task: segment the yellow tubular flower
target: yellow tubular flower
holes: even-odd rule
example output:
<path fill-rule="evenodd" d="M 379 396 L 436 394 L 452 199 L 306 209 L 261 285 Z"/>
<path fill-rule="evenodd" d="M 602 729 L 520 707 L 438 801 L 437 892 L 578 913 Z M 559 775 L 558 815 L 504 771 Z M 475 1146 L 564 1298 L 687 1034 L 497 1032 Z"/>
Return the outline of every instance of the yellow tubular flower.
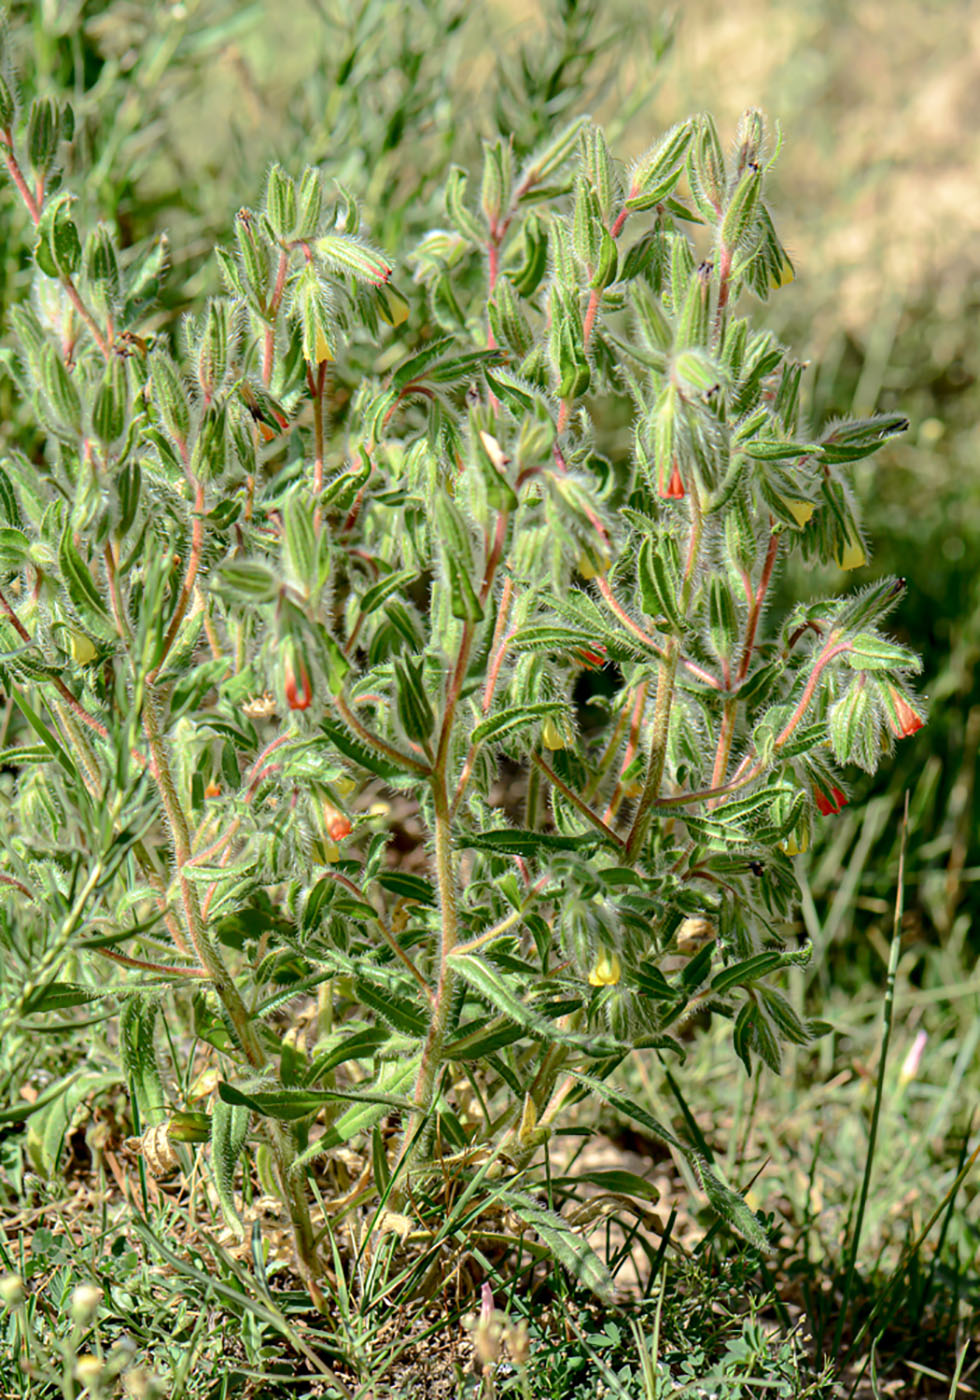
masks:
<path fill-rule="evenodd" d="M 601 949 L 596 962 L 589 974 L 588 981 L 594 987 L 617 985 L 620 980 L 622 970 L 620 961 L 616 953 L 604 948 Z"/>

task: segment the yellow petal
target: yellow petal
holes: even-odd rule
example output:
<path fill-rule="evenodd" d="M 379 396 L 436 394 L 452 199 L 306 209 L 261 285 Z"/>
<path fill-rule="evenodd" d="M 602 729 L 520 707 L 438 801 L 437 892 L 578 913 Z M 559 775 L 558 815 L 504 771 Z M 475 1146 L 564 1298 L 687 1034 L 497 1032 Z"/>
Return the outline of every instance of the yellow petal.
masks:
<path fill-rule="evenodd" d="M 409 304 L 400 294 L 388 287 L 381 287 L 379 291 L 379 310 L 382 317 L 392 328 L 400 325 L 407 319 L 409 312 Z"/>
<path fill-rule="evenodd" d="M 770 272 L 769 283 L 771 289 L 775 290 L 787 285 L 793 281 L 795 276 L 795 271 L 788 257 L 784 256 L 778 272 Z"/>
<path fill-rule="evenodd" d="M 600 953 L 595 965 L 589 974 L 588 980 L 590 984 L 595 987 L 616 985 L 620 981 L 621 975 L 621 963 L 616 953 L 603 949 Z"/>
<path fill-rule="evenodd" d="M 868 562 L 863 546 L 859 540 L 848 539 L 838 559 L 839 567 L 846 571 L 853 570 L 863 566 Z"/>
<path fill-rule="evenodd" d="M 798 526 L 804 527 L 814 515 L 815 505 L 809 501 L 783 498 L 783 503 L 791 513 Z"/>
<path fill-rule="evenodd" d="M 791 857 L 805 853 L 809 846 L 809 830 L 805 827 L 802 833 L 794 830 L 785 841 L 781 843 L 781 847 L 785 854 Z"/>
<path fill-rule="evenodd" d="M 585 580 L 590 580 L 607 572 L 612 560 L 602 551 L 598 551 L 593 558 L 587 554 L 583 553 L 578 562 L 577 567 L 579 573 Z"/>
<path fill-rule="evenodd" d="M 91 640 L 85 633 L 73 628 L 70 632 L 70 649 L 73 660 L 80 665 L 89 664 L 97 655 L 97 649 Z"/>
<path fill-rule="evenodd" d="M 553 751 L 562 749 L 567 746 L 565 735 L 554 719 L 549 716 L 544 722 L 542 729 L 542 742 L 546 748 Z"/>
<path fill-rule="evenodd" d="M 316 329 L 313 362 L 317 364 L 332 361 L 334 357 L 333 352 L 325 332 L 319 324 Z"/>

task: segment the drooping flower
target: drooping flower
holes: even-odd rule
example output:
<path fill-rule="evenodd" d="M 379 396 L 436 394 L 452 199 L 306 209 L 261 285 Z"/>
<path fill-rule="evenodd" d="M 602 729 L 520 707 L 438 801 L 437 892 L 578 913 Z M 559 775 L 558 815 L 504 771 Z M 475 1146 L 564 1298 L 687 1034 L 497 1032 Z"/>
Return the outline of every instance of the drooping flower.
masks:
<path fill-rule="evenodd" d="M 845 793 L 840 790 L 836 785 L 831 785 L 830 796 L 818 788 L 814 787 L 814 797 L 819 811 L 823 816 L 838 814 L 846 804 L 848 800 Z"/>
<path fill-rule="evenodd" d="M 883 687 L 882 696 L 885 705 L 886 715 L 890 728 L 897 737 L 910 737 L 923 727 L 924 721 L 900 690 L 892 684 L 888 684 Z"/>
<path fill-rule="evenodd" d="M 842 548 L 837 561 L 841 570 L 850 571 L 862 567 L 867 563 L 867 557 L 860 539 L 849 536 Z"/>
<path fill-rule="evenodd" d="M 620 980 L 622 971 L 619 956 L 613 951 L 602 948 L 588 978 L 590 985 L 596 987 L 617 985 Z"/>
<path fill-rule="evenodd" d="M 549 715 L 544 721 L 542 728 L 542 741 L 545 747 L 552 751 L 559 750 L 567 747 L 567 740 L 562 727 Z"/>
<path fill-rule="evenodd" d="M 661 485 L 660 494 L 663 499 L 682 499 L 685 495 L 685 489 L 676 457 L 672 460 L 672 469 L 670 477 L 665 490 Z"/>
<path fill-rule="evenodd" d="M 809 830 L 805 827 L 801 832 L 796 829 L 781 843 L 782 850 L 790 857 L 805 853 L 809 846 Z"/>
<path fill-rule="evenodd" d="M 301 711 L 310 707 L 313 697 L 312 684 L 304 659 L 300 656 L 287 653 L 284 670 L 284 689 L 288 707 L 295 711 Z"/>
<path fill-rule="evenodd" d="M 323 811 L 326 831 L 331 841 L 335 843 L 343 840 L 349 835 L 352 829 L 352 824 L 348 816 L 336 808 L 329 802 L 324 802 Z"/>

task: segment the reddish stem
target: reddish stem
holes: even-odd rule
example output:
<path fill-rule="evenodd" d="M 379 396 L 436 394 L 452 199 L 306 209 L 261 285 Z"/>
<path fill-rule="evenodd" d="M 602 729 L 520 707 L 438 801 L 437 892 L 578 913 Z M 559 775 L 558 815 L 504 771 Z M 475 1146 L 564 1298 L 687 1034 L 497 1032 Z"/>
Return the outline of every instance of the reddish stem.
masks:
<path fill-rule="evenodd" d="M 22 199 L 35 226 L 40 222 L 40 207 L 28 187 L 25 179 L 13 151 L 13 140 L 11 130 L 8 126 L 0 134 L 0 143 L 3 147 L 3 157 L 9 173 Z"/>
<path fill-rule="evenodd" d="M 203 548 L 203 525 L 204 491 L 202 483 L 196 483 L 195 499 L 191 551 L 178 603 L 165 636 L 160 660 L 147 678 L 150 684 L 154 683 L 165 662 L 187 610 L 191 598 Z"/>

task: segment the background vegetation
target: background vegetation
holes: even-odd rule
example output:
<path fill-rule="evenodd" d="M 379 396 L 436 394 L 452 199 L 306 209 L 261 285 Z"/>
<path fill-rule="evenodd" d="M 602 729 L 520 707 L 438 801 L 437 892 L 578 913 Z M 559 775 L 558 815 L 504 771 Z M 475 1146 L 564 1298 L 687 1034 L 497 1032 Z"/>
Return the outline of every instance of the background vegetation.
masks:
<path fill-rule="evenodd" d="M 36 91 L 71 96 L 86 213 L 112 221 L 131 245 L 168 232 L 178 256 L 157 311 L 161 331 L 211 284 L 210 248 L 228 238 L 228 211 L 257 199 L 266 165 L 317 163 L 357 194 L 376 244 L 399 248 L 439 216 L 436 195 L 450 161 L 467 162 L 497 126 L 526 151 L 564 117 L 591 110 L 631 154 L 688 110 L 711 109 L 725 133 L 748 104 L 779 118 L 787 140 L 777 173 L 779 222 L 797 267 L 796 283 L 772 304 L 778 333 L 813 359 L 811 420 L 900 408 L 913 422 L 908 436 L 880 452 L 857 478 L 873 554 L 867 578 L 894 571 L 910 582 L 896 625 L 924 658 L 930 724 L 828 824 L 811 852 L 802 926 L 817 954 L 791 987 L 795 1005 L 831 1022 L 831 1034 L 788 1061 L 783 1075 L 748 1079 L 710 1029 L 674 1076 L 678 1117 L 781 1225 L 779 1252 L 765 1263 L 704 1230 L 680 1165 L 608 1119 L 607 1165 L 626 1161 L 650 1176 L 687 1252 L 673 1259 L 664 1290 L 623 1317 L 567 1313 L 560 1334 L 540 1317 L 527 1319 L 538 1343 L 532 1377 L 503 1369 L 499 1387 L 534 1384 L 533 1395 L 676 1394 L 642 1362 L 655 1346 L 675 1383 L 722 1394 L 832 1394 L 820 1358 L 852 1351 L 845 1386 L 857 1382 L 865 1362 L 878 1387 L 950 1395 L 953 1375 L 976 1390 L 975 1336 L 980 1306 L 980 1213 L 975 1178 L 949 1193 L 975 1139 L 980 1033 L 980 843 L 975 775 L 980 735 L 980 482 L 977 401 L 980 217 L 980 21 L 967 3 L 732 0 L 724 9 L 692 0 L 677 19 L 619 4 L 455 5 L 446 0 L 278 5 L 215 0 L 160 5 L 44 0 L 11 6 L 11 32 Z M 51 1363 L 70 1377 L 78 1354 L 103 1350 L 132 1393 L 199 1396 L 335 1394 L 307 1357 L 318 1348 L 290 1297 L 267 1292 L 244 1261 L 194 1228 L 194 1202 L 164 1195 L 140 1202 L 145 1225 L 129 1222 L 99 1143 L 111 1125 L 111 1084 L 77 1098 L 57 1172 L 47 1177 L 25 1112 L 52 1081 L 87 1060 L 89 1029 L 65 1037 L 12 1034 L 0 1048 L 0 1159 L 6 1262 L 41 1296 L 31 1323 Z M 422 1395 L 418 1356 L 426 1360 L 432 1394 L 477 1393 L 486 1379 L 457 1320 L 440 1367 L 444 1315 L 411 1320 L 419 1350 L 393 1362 L 382 1385 Z M 395 1344 L 362 1278 L 327 1347 L 350 1361 Z M 881 1069 L 882 1029 L 905 792 L 911 795 L 889 1062 Z M 27 1395 L 13 1320 L 0 1344 L 0 1388 Z M 0 379 L 0 435 L 29 449 L 10 377 Z M 877 1083 L 884 1086 L 860 1240 L 854 1229 Z M 91 1316 L 68 1305 L 73 1287 L 112 1276 L 114 1290 Z M 29 269 L 6 257 L 0 264 L 0 311 L 24 295 Z M 26 218 L 9 185 L 0 186 L 0 231 Z M 636 1251 L 610 1234 L 606 1244 L 628 1285 Z M 642 1099 L 647 1071 L 637 1062 L 633 1092 Z M 187 1242 L 181 1255 L 159 1242 L 169 1234 Z M 517 1320 L 518 1296 L 496 1299 Z M 637 1289 L 652 1271 L 640 1254 Z"/>

